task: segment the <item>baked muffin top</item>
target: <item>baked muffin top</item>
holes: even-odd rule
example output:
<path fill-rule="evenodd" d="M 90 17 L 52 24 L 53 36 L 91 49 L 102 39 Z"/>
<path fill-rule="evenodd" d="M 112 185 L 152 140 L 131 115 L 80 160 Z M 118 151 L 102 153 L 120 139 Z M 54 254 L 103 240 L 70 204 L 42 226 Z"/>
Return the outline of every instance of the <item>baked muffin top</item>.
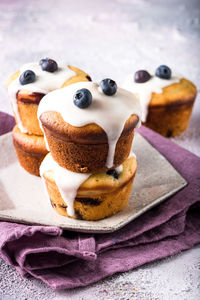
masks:
<path fill-rule="evenodd" d="M 123 131 L 125 123 L 127 126 L 127 131 L 140 124 L 140 118 L 141 112 L 139 100 L 129 92 L 123 89 L 115 87 L 115 92 L 111 91 L 116 82 L 112 83 L 112 87 L 99 84 L 92 82 L 80 82 L 71 85 L 59 90 L 54 91 L 45 96 L 40 102 L 38 110 L 38 118 L 44 126 L 52 131 L 54 136 L 62 137 L 70 140 L 88 143 L 88 140 L 98 141 L 102 143 L 108 142 L 109 145 L 109 149 L 106 166 L 109 168 L 113 166 L 113 162 L 116 144 Z M 108 95 L 106 88 L 110 88 L 111 95 Z"/>
<path fill-rule="evenodd" d="M 57 63 L 51 59 L 47 58 L 41 60 L 38 62 L 29 63 L 22 66 L 19 71 L 10 76 L 7 82 L 7 86 L 9 95 L 11 99 L 12 105 L 20 130 L 25 133 L 28 131 L 22 126 L 18 110 L 17 102 L 19 101 L 28 104 L 38 104 L 44 95 L 54 90 L 73 83 L 79 81 L 86 81 L 91 80 L 88 74 L 77 68 L 71 66 L 65 63 Z"/>

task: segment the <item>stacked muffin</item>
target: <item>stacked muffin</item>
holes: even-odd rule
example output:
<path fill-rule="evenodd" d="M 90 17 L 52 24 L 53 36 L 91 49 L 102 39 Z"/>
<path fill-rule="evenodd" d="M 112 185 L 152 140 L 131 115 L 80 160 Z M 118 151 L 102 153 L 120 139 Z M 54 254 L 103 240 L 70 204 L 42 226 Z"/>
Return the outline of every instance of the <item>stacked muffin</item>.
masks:
<path fill-rule="evenodd" d="M 40 60 L 40 62 L 26 64 L 18 71 L 12 75 L 10 77 L 7 82 L 7 86 L 15 118 L 17 124 L 12 131 L 13 140 L 16 152 L 20 163 L 23 168 L 30 173 L 39 176 L 39 167 L 45 156 L 48 152 L 45 144 L 43 131 L 41 129 L 37 117 L 38 106 L 41 100 L 45 95 L 53 90 L 66 86 L 75 82 L 91 80 L 88 74 L 74 67 L 64 64 L 58 64 L 52 59 L 47 58 Z"/>
<path fill-rule="evenodd" d="M 85 220 L 98 220 L 112 215 L 123 209 L 127 204 L 130 194 L 137 166 L 135 157 L 131 152 L 131 146 L 134 135 L 134 128 L 140 124 L 140 107 L 139 100 L 126 90 L 117 87 L 116 83 L 110 79 L 103 79 L 100 84 L 92 82 L 80 82 L 52 92 L 45 96 L 39 104 L 38 113 L 38 118 L 40 122 L 46 138 L 50 152 L 42 162 L 40 170 L 41 175 L 44 179 L 52 205 L 57 212 L 62 215 Z"/>
<path fill-rule="evenodd" d="M 158 132 L 164 136 L 169 137 L 179 135 L 185 131 L 189 122 L 197 92 L 195 85 L 190 81 L 179 75 L 172 74 L 171 70 L 168 66 L 162 65 L 156 69 L 155 74 L 149 74 L 149 72 L 145 70 L 139 70 L 134 75 L 129 75 L 124 81 L 121 86 L 137 95 L 141 102 L 142 112 L 142 120 L 143 124 Z"/>
<path fill-rule="evenodd" d="M 106 78 L 99 84 L 92 82 L 89 75 L 77 68 L 61 63 L 57 64 L 54 60 L 46 58 L 37 63 L 26 64 L 9 78 L 7 85 L 17 125 L 13 129 L 12 135 L 15 148 L 21 166 L 30 173 L 36 175 L 41 175 L 44 180 L 53 207 L 59 214 L 74 218 L 88 220 L 98 220 L 112 215 L 123 209 L 128 201 L 137 167 L 136 159 L 131 150 L 132 141 L 134 137 L 134 128 L 140 124 L 140 118 L 144 124 L 165 136 L 174 136 L 183 132 L 187 127 L 197 91 L 195 86 L 188 80 L 179 76 L 172 76 L 169 68 L 163 65 L 157 68 L 154 76 L 143 70 L 137 71 L 134 76 L 128 76 L 119 89 L 113 80 Z"/>

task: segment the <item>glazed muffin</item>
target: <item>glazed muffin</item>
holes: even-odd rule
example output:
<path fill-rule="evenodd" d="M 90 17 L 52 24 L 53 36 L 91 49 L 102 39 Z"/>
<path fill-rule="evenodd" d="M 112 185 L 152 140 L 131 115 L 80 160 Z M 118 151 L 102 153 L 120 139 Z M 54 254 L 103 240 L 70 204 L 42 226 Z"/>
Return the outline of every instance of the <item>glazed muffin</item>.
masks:
<path fill-rule="evenodd" d="M 7 82 L 7 87 L 16 121 L 20 130 L 24 133 L 39 135 L 44 135 L 39 125 L 37 117 L 37 112 L 38 106 L 41 100 L 45 95 L 53 90 L 61 88 L 73 83 L 81 81 L 92 81 L 88 74 L 79 69 L 66 64 L 61 63 L 57 64 L 54 60 L 48 59 L 42 59 L 40 62 L 34 63 L 25 64 L 19 71 L 10 76 Z"/>
<path fill-rule="evenodd" d="M 117 87 L 116 83 L 109 79 L 105 79 L 99 84 L 91 82 L 80 82 L 59 90 L 53 92 L 45 96 L 40 103 L 38 111 L 38 117 L 41 122 L 53 159 L 62 167 L 74 172 L 89 173 L 94 173 L 104 171 L 110 168 L 119 166 L 129 155 L 134 134 L 134 128 L 140 124 L 140 116 L 141 112 L 140 107 L 139 100 L 127 91 Z"/>
<path fill-rule="evenodd" d="M 12 134 L 13 140 L 13 141 L 16 153 L 21 166 L 28 172 L 31 174 L 38 176 L 40 175 L 39 169 L 42 161 L 48 152 L 46 149 L 46 147 L 43 136 L 39 136 L 26 134 L 21 132 L 17 125 L 13 128 Z"/>
<path fill-rule="evenodd" d="M 50 152 L 45 158 L 41 166 L 41 175 L 44 179 L 47 189 L 52 207 L 55 209 L 58 214 L 69 217 L 85 220 L 99 220 L 111 216 L 124 209 L 128 201 L 137 167 L 135 156 L 129 156 L 123 164 L 116 169 L 111 169 L 103 173 L 92 174 L 73 173 L 59 166 L 52 158 Z"/>
<path fill-rule="evenodd" d="M 150 75 L 147 71 L 143 70 L 136 72 L 134 76 L 131 75 L 120 85 L 124 88 L 134 93 L 141 100 L 142 114 L 142 120 L 143 124 L 164 136 L 169 137 L 179 135 L 186 130 L 189 122 L 197 92 L 195 85 L 191 81 L 176 75 L 171 76 L 171 70 L 166 66 L 161 66 L 157 68 L 155 75 Z"/>

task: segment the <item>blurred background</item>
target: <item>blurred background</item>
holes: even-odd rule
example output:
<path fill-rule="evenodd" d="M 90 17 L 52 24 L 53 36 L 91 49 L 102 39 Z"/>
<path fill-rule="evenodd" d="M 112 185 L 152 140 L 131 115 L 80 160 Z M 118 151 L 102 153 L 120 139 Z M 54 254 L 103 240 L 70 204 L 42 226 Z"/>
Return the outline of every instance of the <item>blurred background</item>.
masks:
<path fill-rule="evenodd" d="M 63 60 L 88 72 L 94 81 L 98 81 L 105 77 L 110 77 L 119 82 L 128 74 L 133 73 L 141 68 L 154 72 L 155 68 L 161 64 L 167 64 L 175 72 L 181 74 L 195 83 L 199 88 L 200 78 L 200 0 L 170 0 L 166 1 L 150 0 L 103 0 L 99 1 L 91 0 L 11 0 L 0 0 L 0 47 L 1 51 L 0 60 L 0 110 L 11 113 L 11 108 L 5 87 L 5 83 L 9 75 L 19 69 L 22 64 L 33 61 L 37 61 L 48 56 L 56 60 Z M 200 155 L 200 105 L 198 96 L 195 106 L 190 126 L 184 135 L 175 139 L 178 143 Z"/>

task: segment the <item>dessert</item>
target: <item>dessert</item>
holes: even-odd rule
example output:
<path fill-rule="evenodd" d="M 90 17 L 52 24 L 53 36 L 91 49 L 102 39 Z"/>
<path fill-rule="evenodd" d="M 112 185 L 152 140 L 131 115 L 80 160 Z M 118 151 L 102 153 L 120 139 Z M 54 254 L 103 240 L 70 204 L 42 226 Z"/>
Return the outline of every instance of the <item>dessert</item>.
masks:
<path fill-rule="evenodd" d="M 192 111 L 193 106 L 197 92 L 195 85 L 190 81 L 178 75 L 173 75 L 169 67 L 163 65 L 158 67 L 154 75 L 149 73 L 145 70 L 140 70 L 135 73 L 135 75 L 129 75 L 121 85 L 121 87 L 130 91 L 140 98 L 142 110 L 142 123 L 166 137 L 179 135 L 185 131 L 188 125 Z"/>
<path fill-rule="evenodd" d="M 44 59 L 41 59 L 40 62 L 30 63 L 26 64 L 21 67 L 19 71 L 10 76 L 7 82 L 7 87 L 15 117 L 17 123 L 20 130 L 24 133 L 39 135 L 44 135 L 39 125 L 37 117 L 37 112 L 38 106 L 42 98 L 48 93 L 52 91 L 76 82 L 82 81 L 86 81 L 91 80 L 88 74 L 79 69 L 66 64 L 60 63 L 57 64 L 54 60 L 48 58 Z"/>
<path fill-rule="evenodd" d="M 115 169 L 95 174 L 75 173 L 61 167 L 54 161 L 50 153 L 49 153 L 43 161 L 40 169 L 41 175 L 44 179 L 52 206 L 56 211 L 58 213 L 64 216 L 68 216 L 74 218 L 86 220 L 98 220 L 112 215 L 124 209 L 128 201 L 137 167 L 136 159 L 133 155 L 126 159 L 121 166 Z"/>
<path fill-rule="evenodd" d="M 61 215 L 84 220 L 99 220 L 111 216 L 124 208 L 128 201 L 137 167 L 136 158 L 130 154 L 132 140 L 134 135 L 134 128 L 140 124 L 140 116 L 141 112 L 140 107 L 139 100 L 128 91 L 118 88 L 116 82 L 108 78 L 103 80 L 99 84 L 92 82 L 79 82 L 48 94 L 41 100 L 38 110 L 38 115 L 50 152 L 45 158 L 41 165 L 40 170 L 41 176 L 44 180 L 51 203 L 54 209 Z"/>
<path fill-rule="evenodd" d="M 141 115 L 139 100 L 126 90 L 117 87 L 114 81 L 107 79 L 98 84 L 93 82 L 80 82 L 52 92 L 45 96 L 40 103 L 38 110 L 38 118 L 44 131 L 47 142 L 53 158 L 60 166 L 73 172 L 90 173 L 95 173 L 105 171 L 110 168 L 115 168 L 124 162 L 129 155 L 134 134 L 134 128 L 140 125 L 140 113 Z"/>
<path fill-rule="evenodd" d="M 43 133 L 39 125 L 37 114 L 38 106 L 41 100 L 45 95 L 53 90 L 58 89 L 79 81 L 88 81 L 92 79 L 86 73 L 79 69 L 62 63 L 58 63 L 52 59 L 46 58 L 36 63 L 30 63 L 25 65 L 17 72 L 10 76 L 7 82 L 7 86 L 17 125 L 13 130 L 13 140 L 18 158 L 22 167 L 30 173 L 39 176 L 39 167 L 43 158 L 47 153 Z"/>
<path fill-rule="evenodd" d="M 13 141 L 16 153 L 21 166 L 27 171 L 32 174 L 35 175 L 39 176 L 39 168 L 42 161 L 48 152 L 46 149 L 45 141 L 43 136 L 30 135 L 25 133 L 22 133 L 18 126 L 16 125 L 13 129 L 12 133 Z"/>

